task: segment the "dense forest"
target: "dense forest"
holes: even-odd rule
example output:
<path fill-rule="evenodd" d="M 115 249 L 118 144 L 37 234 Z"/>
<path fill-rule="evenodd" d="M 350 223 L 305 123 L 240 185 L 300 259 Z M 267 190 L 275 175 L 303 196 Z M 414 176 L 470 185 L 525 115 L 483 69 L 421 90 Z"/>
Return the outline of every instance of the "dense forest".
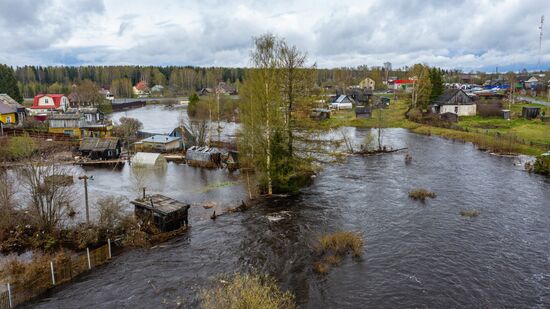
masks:
<path fill-rule="evenodd" d="M 213 87 L 221 80 L 240 88 L 246 74 L 249 69 L 245 68 L 200 67 L 157 66 L 24 66 L 14 68 L 15 75 L 22 97 L 30 98 L 39 93 L 71 93 L 74 85 L 78 85 L 85 80 L 91 80 L 100 88 L 110 89 L 113 94 L 118 97 L 130 97 L 132 86 L 141 81 L 145 81 L 150 87 L 154 85 L 161 85 L 165 87 L 165 96 L 176 95 L 187 95 L 202 88 Z M 406 67 L 386 73 L 383 67 L 375 67 L 360 66 L 353 68 L 315 69 L 317 86 L 332 85 L 342 87 L 356 84 L 362 79 L 369 77 L 375 80 L 378 89 L 383 89 L 383 81 L 386 77 L 403 78 L 408 78 L 410 74 L 410 68 Z M 461 71 L 443 71 L 445 76 L 457 75 Z"/>

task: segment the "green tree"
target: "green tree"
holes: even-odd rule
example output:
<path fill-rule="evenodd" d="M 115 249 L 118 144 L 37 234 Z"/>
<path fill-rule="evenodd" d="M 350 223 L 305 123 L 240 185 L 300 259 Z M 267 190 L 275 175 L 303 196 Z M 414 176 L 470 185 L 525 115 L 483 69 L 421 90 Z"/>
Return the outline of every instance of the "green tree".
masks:
<path fill-rule="evenodd" d="M 426 109 L 430 102 L 430 96 L 432 92 L 432 85 L 430 79 L 430 71 L 428 66 L 420 64 L 415 64 L 410 71 L 410 74 L 416 79 L 412 95 L 412 108 Z"/>
<path fill-rule="evenodd" d="M 441 70 L 437 68 L 431 68 L 429 76 L 430 76 L 430 80 L 432 87 L 430 97 L 430 103 L 432 103 L 443 93 L 444 89 Z"/>
<path fill-rule="evenodd" d="M 283 143 L 281 136 L 285 130 L 285 122 L 284 111 L 286 107 L 281 96 L 281 80 L 278 68 L 277 40 L 274 35 L 267 34 L 254 39 L 255 49 L 251 55 L 251 60 L 255 67 L 248 72 L 245 83 L 241 92 L 243 99 L 241 114 L 242 127 L 239 144 L 242 154 L 240 159 L 244 166 L 254 168 L 259 177 L 260 186 L 270 196 L 273 192 L 273 175 L 280 159 L 276 150 L 284 148 L 274 143 Z"/>
<path fill-rule="evenodd" d="M 0 64 L 0 93 L 4 93 L 8 95 L 16 101 L 20 103 L 24 102 L 23 101 L 23 97 L 21 95 L 20 90 L 17 84 L 17 81 L 14 75 L 14 72 L 12 68 L 4 64 Z"/>

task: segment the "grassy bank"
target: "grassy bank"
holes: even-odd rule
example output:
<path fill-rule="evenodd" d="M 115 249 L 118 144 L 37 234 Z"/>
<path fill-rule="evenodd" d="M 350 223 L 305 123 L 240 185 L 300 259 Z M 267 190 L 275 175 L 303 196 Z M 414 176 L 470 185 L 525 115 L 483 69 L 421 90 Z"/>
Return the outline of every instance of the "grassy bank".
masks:
<path fill-rule="evenodd" d="M 528 120 L 521 118 L 521 111 L 523 106 L 541 106 L 534 104 L 516 104 L 512 106 L 512 120 L 508 120 L 497 117 L 483 117 L 479 116 L 461 117 L 459 122 L 451 128 L 444 128 L 412 122 L 405 118 L 405 113 L 407 109 L 407 104 L 405 100 L 401 99 L 396 101 L 392 100 L 389 108 L 382 110 L 382 120 L 378 121 L 378 110 L 374 110 L 371 119 L 357 119 L 353 111 L 334 111 L 330 119 L 319 122 L 319 126 L 326 129 L 344 126 L 350 126 L 362 128 L 372 128 L 380 126 L 386 128 L 406 128 L 415 133 L 426 135 L 436 135 L 451 139 L 474 143 L 479 149 L 506 154 L 513 153 L 531 155 L 538 155 L 548 150 L 550 143 L 550 123 L 545 123 L 540 120 Z"/>

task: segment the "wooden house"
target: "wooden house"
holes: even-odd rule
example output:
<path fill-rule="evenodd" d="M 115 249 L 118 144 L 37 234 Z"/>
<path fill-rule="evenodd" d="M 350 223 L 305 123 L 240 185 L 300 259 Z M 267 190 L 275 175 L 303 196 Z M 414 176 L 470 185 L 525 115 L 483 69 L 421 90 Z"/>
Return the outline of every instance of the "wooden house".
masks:
<path fill-rule="evenodd" d="M 47 117 L 49 125 L 48 132 L 51 133 L 60 133 L 76 137 L 80 137 L 82 132 L 80 128 L 84 125 L 84 120 L 83 115 L 77 114 L 54 114 Z"/>
<path fill-rule="evenodd" d="M 9 124 L 22 123 L 22 122 L 26 115 L 25 107 L 23 106 L 6 94 L 0 94 L 0 122 L 5 124 Z"/>
<path fill-rule="evenodd" d="M 466 94 L 463 90 L 459 89 L 446 89 L 444 93 L 437 98 L 431 107 L 433 112 L 440 114 L 449 113 L 454 113 L 460 116 L 475 116 L 477 112 L 476 104 L 471 97 Z"/>
<path fill-rule="evenodd" d="M 32 114 L 42 114 L 53 111 L 65 111 L 69 106 L 69 99 L 65 95 L 61 94 L 39 94 L 34 97 L 33 105 L 30 108 Z"/>
<path fill-rule="evenodd" d="M 349 109 L 349 110 L 353 109 L 353 105 L 355 102 L 350 96 L 346 95 L 338 95 L 333 101 L 330 105 L 332 109 L 340 110 Z"/>
<path fill-rule="evenodd" d="M 360 81 L 359 86 L 359 87 L 363 89 L 374 90 L 375 88 L 375 81 L 371 78 L 368 77 Z"/>
<path fill-rule="evenodd" d="M 181 142 L 181 138 L 171 136 L 167 135 L 154 135 L 144 139 L 134 144 L 136 151 L 141 151 L 162 152 L 160 153 L 177 151 L 182 149 Z"/>
<path fill-rule="evenodd" d="M 83 138 L 80 143 L 79 150 L 81 156 L 89 158 L 93 160 L 103 160 L 116 159 L 120 157 L 122 144 L 118 138 L 102 138 L 89 137 Z"/>
<path fill-rule="evenodd" d="M 187 222 L 188 212 L 190 205 L 159 194 L 148 196 L 144 196 L 131 202 L 135 208 L 134 212 L 136 217 L 144 222 L 154 224 L 160 231 L 165 232 L 176 230 L 184 226 Z"/>

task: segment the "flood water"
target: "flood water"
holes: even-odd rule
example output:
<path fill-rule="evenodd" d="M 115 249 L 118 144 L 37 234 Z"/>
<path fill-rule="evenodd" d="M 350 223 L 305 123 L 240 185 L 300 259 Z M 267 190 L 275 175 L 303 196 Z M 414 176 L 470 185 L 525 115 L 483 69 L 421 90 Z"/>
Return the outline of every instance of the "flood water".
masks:
<path fill-rule="evenodd" d="M 143 126 L 142 131 L 150 133 L 165 134 L 169 134 L 172 130 L 178 126 L 181 119 L 186 123 L 190 122 L 187 112 L 187 107 L 169 108 L 162 105 L 149 105 L 140 108 L 117 112 L 112 114 L 111 117 L 114 123 L 117 123 L 121 117 L 129 117 L 137 119 L 142 122 Z M 238 124 L 234 122 L 230 122 L 220 121 L 221 132 L 220 133 L 220 140 L 226 140 L 235 137 L 236 130 L 238 129 Z M 218 122 L 214 119 L 210 127 L 212 136 L 216 139 L 218 132 Z"/>
<path fill-rule="evenodd" d="M 410 165 L 404 165 L 404 152 L 370 157 L 349 157 L 346 163 L 328 166 L 299 197 L 271 199 L 246 212 L 219 217 L 216 221 L 191 216 L 191 228 L 188 234 L 153 248 L 130 251 L 114 258 L 112 262 L 96 269 L 70 284 L 57 288 L 48 296 L 28 306 L 42 308 L 173 308 L 180 304 L 185 308 L 199 306 L 199 290 L 214 281 L 218 274 L 254 270 L 275 276 L 283 288 L 295 293 L 298 304 L 304 308 L 413 308 L 498 307 L 541 308 L 550 307 L 550 179 L 529 174 L 514 165 L 515 159 L 495 156 L 477 150 L 471 145 L 440 138 L 416 135 L 401 129 L 386 129 L 384 143 L 396 147 L 408 147 L 414 159 Z M 366 240 L 363 255 L 359 260 L 348 257 L 325 276 L 315 274 L 311 266 L 317 259 L 310 248 L 314 240 L 321 233 L 348 230 L 361 232 Z M 206 183 L 228 178 L 224 171 L 204 171 L 171 164 L 164 176 L 158 175 L 158 187 L 180 199 L 199 189 L 179 173 L 195 174 Z M 207 193 L 217 198 L 240 199 L 245 193 L 242 185 L 211 190 Z M 409 200 L 408 191 L 423 186 L 437 193 L 437 197 L 424 203 Z M 123 180 L 102 185 L 96 179 L 94 192 L 127 191 Z M 460 209 L 479 209 L 480 217 L 464 218 L 459 215 Z M 366 130 L 352 130 L 359 143 Z"/>

